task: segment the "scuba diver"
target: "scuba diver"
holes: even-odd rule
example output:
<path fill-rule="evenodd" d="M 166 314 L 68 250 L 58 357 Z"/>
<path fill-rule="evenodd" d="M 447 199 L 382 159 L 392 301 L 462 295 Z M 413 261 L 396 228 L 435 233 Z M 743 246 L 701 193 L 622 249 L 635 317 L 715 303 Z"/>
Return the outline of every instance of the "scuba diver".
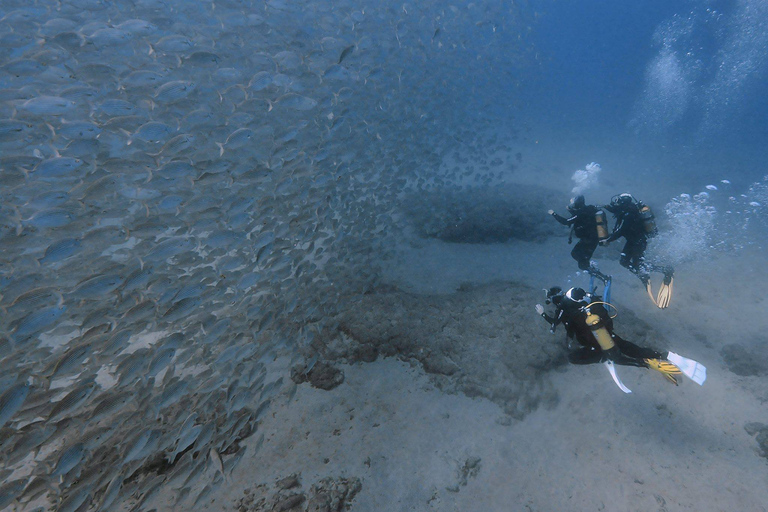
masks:
<path fill-rule="evenodd" d="M 673 287 L 673 276 L 674 270 L 670 267 L 659 266 L 644 261 L 644 253 L 647 247 L 648 239 L 656 234 L 657 230 L 653 214 L 650 208 L 626 192 L 613 197 L 609 205 L 602 207 L 614 215 L 616 222 L 614 229 L 610 236 L 600 241 L 600 245 L 605 245 L 624 236 L 626 242 L 621 253 L 620 264 L 628 269 L 642 281 L 651 300 L 661 309 L 667 308 L 671 300 Z M 663 282 L 655 298 L 652 292 L 651 279 L 651 272 L 659 272 L 664 274 Z"/>
<path fill-rule="evenodd" d="M 615 307 L 603 301 L 600 296 L 589 294 L 580 288 L 572 288 L 564 293 L 560 287 L 552 287 L 547 292 L 547 304 L 554 304 L 555 310 L 554 315 L 548 315 L 541 304 L 536 304 L 535 309 L 550 325 L 550 332 L 554 333 L 557 326 L 563 324 L 566 330 L 566 339 L 570 342 L 575 339 L 579 347 L 569 353 L 568 359 L 573 364 L 589 364 L 603 362 L 608 368 L 614 381 L 626 394 L 631 392 L 619 379 L 615 371 L 614 364 L 652 369 L 661 373 L 671 382 L 678 386 L 679 376 L 683 373 L 700 385 L 706 380 L 706 368 L 697 362 L 668 351 L 667 355 L 650 349 L 641 347 L 621 338 L 613 332 L 613 318 L 604 306 Z"/>
<path fill-rule="evenodd" d="M 571 245 L 573 234 L 579 239 L 571 252 L 573 259 L 577 261 L 579 269 L 588 272 L 591 276 L 600 278 L 607 286 L 611 278 L 600 272 L 596 265 L 591 259 L 593 254 L 597 247 L 600 240 L 608 237 L 605 213 L 594 205 L 586 205 L 584 195 L 578 195 L 571 199 L 571 204 L 567 207 L 571 216 L 567 218 L 561 216 L 552 210 L 548 211 L 559 223 L 572 228 L 568 243 Z"/>

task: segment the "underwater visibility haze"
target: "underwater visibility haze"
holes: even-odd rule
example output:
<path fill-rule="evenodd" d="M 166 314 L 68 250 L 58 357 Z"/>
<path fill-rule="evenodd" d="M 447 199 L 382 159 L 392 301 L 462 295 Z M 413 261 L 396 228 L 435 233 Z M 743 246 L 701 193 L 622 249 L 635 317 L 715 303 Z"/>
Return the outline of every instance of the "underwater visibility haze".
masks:
<path fill-rule="evenodd" d="M 765 510 L 768 445 L 768 416 L 759 406 L 768 398 L 764 306 L 768 197 L 768 0 L 650 2 L 474 1 L 328 1 L 0 0 L 0 510 L 301 510 L 593 510 L 728 510 Z M 675 296 L 664 311 L 650 303 L 640 282 L 621 266 L 619 243 L 598 247 L 594 257 L 613 282 L 617 331 L 638 343 L 681 352 L 707 365 L 710 379 L 704 386 L 676 386 L 634 368 L 617 370 L 634 393 L 622 394 L 602 365 L 569 366 L 560 331 L 554 338 L 533 309 L 550 287 L 588 286 L 588 275 L 571 259 L 568 232 L 547 215 L 548 208 L 563 213 L 575 194 L 598 206 L 626 192 L 652 206 L 659 233 L 649 241 L 647 257 L 675 268 Z M 734 485 L 710 485 L 716 474 L 738 464 Z M 620 490 L 601 487 L 610 474 L 620 481 Z M 658 461 L 649 446 L 664 447 Z"/>

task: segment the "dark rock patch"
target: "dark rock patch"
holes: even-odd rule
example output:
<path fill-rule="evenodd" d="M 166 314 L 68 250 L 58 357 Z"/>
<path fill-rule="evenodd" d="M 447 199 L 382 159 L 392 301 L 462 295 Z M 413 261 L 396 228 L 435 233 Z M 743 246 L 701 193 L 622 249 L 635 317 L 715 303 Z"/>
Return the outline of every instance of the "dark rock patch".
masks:
<path fill-rule="evenodd" d="M 306 365 L 298 365 L 293 368 L 291 374 L 291 378 L 297 385 L 307 381 L 315 388 L 326 390 L 331 390 L 343 383 L 344 379 L 344 372 L 325 362 L 318 362 L 313 365 L 309 371 L 306 370 Z"/>
<path fill-rule="evenodd" d="M 768 374 L 768 354 L 751 350 L 737 344 L 731 344 L 722 348 L 721 354 L 729 370 L 733 373 L 740 376 L 758 376 Z"/>
<path fill-rule="evenodd" d="M 355 497 L 363 487 L 359 478 L 325 478 L 313 484 L 309 490 L 303 490 L 299 479 L 299 475 L 293 474 L 276 482 L 273 486 L 263 484 L 244 491 L 244 496 L 237 500 L 234 507 L 237 512 L 344 512 L 349 510 Z"/>
<path fill-rule="evenodd" d="M 768 425 L 757 422 L 745 424 L 745 429 L 750 436 L 755 436 L 761 456 L 768 459 Z"/>
<path fill-rule="evenodd" d="M 553 206 L 567 204 L 568 198 L 558 193 L 541 187 L 522 185 L 500 185 L 491 187 L 475 187 L 459 189 L 438 188 L 431 192 L 421 192 L 405 201 L 406 213 L 418 235 L 424 238 L 435 238 L 452 243 L 504 243 L 511 240 L 540 241 L 556 233 L 556 223 L 547 222 L 546 211 Z"/>

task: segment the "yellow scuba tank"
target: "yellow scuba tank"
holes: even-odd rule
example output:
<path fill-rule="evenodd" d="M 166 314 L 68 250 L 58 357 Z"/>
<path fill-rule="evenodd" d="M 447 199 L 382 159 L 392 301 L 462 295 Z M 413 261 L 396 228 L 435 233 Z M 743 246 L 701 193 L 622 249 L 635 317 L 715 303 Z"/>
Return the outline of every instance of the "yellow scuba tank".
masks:
<path fill-rule="evenodd" d="M 645 232 L 649 235 L 653 235 L 657 233 L 657 229 L 654 215 L 652 211 L 649 206 L 642 204 L 639 211 L 642 219 Z"/>
<path fill-rule="evenodd" d="M 611 335 L 606 328 L 598 315 L 593 313 L 589 313 L 585 320 L 602 350 L 603 351 L 607 351 L 614 347 L 615 345 Z"/>
<path fill-rule="evenodd" d="M 597 210 L 595 217 L 598 239 L 603 240 L 609 237 L 607 226 L 607 221 L 605 212 L 602 210 Z"/>

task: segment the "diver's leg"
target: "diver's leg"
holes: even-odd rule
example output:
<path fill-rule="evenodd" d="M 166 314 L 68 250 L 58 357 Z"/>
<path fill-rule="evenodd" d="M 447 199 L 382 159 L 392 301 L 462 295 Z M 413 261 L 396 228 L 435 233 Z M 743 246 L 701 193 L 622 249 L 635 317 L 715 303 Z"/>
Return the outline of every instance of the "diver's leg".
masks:
<path fill-rule="evenodd" d="M 641 359 L 633 358 L 623 353 L 617 344 L 609 350 L 601 352 L 603 362 L 604 360 L 609 360 L 616 364 L 625 366 L 648 367 L 647 363 Z"/>
<path fill-rule="evenodd" d="M 620 263 L 632 272 L 647 286 L 650 280 L 650 276 L 644 265 L 643 256 L 647 243 L 644 238 L 635 240 L 628 240 L 623 250 Z"/>
<path fill-rule="evenodd" d="M 642 359 L 665 359 L 665 355 L 661 353 L 648 348 L 641 347 L 614 334 L 613 339 L 616 344 L 620 349 L 621 353 L 631 358 Z"/>
<path fill-rule="evenodd" d="M 576 249 L 579 248 L 579 257 L 577 260 L 579 263 L 579 268 L 584 271 L 586 271 L 592 276 L 599 278 L 605 283 L 611 278 L 600 271 L 596 264 L 591 259 L 598 245 L 599 241 L 596 239 L 581 239 L 571 254 L 576 258 Z"/>
<path fill-rule="evenodd" d="M 619 261 L 620 265 L 632 271 L 631 262 L 631 252 L 632 244 L 630 240 L 627 240 L 622 250 Z"/>
<path fill-rule="evenodd" d="M 598 363 L 602 361 L 603 355 L 600 350 L 594 349 L 587 347 L 572 351 L 568 355 L 568 359 L 571 364 L 584 365 Z"/>
<path fill-rule="evenodd" d="M 670 266 L 659 265 L 651 263 L 645 263 L 643 264 L 647 272 L 658 272 L 664 274 L 664 284 L 667 285 L 670 283 L 673 278 L 674 274 L 674 268 Z"/>
<path fill-rule="evenodd" d="M 588 242 L 584 239 L 580 239 L 574 247 L 571 253 L 572 258 L 577 261 L 580 270 L 588 270 L 590 265 L 590 260 L 592 252 L 590 251 Z"/>

